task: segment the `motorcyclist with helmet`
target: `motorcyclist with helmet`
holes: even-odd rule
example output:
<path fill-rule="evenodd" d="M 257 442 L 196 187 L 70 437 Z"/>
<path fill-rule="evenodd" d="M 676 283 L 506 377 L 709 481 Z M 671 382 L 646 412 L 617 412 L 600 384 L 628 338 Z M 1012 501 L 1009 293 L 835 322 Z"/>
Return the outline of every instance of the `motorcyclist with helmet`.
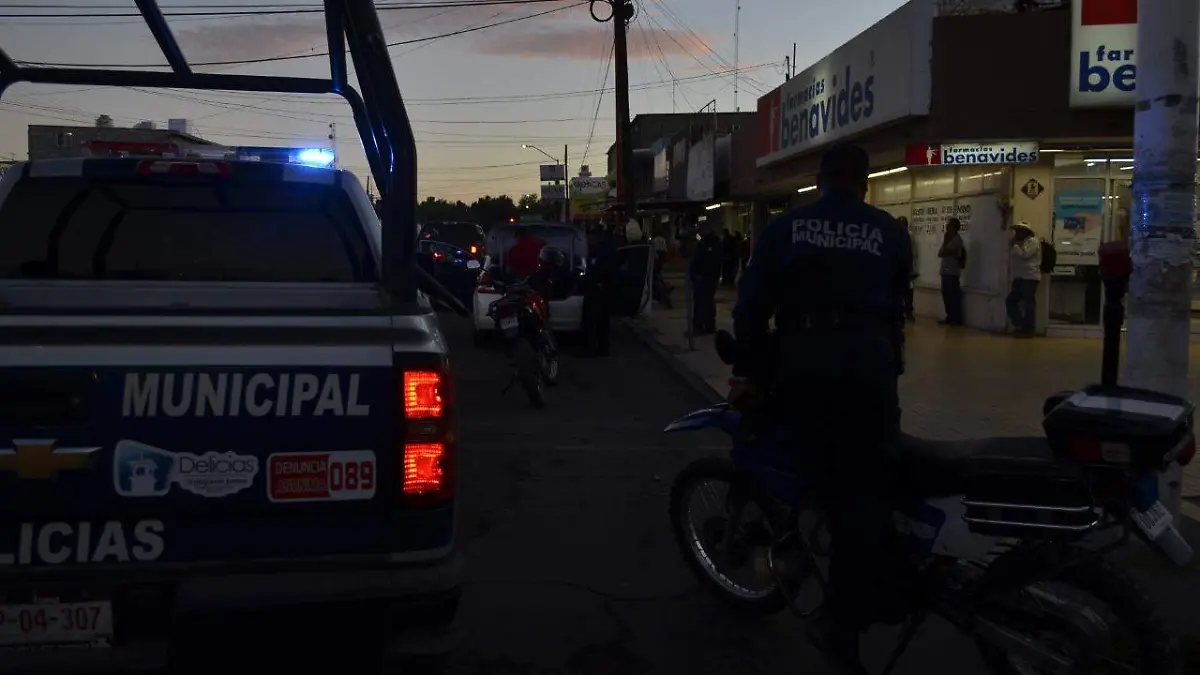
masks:
<path fill-rule="evenodd" d="M 837 143 L 822 156 L 818 181 L 822 196 L 815 202 L 790 211 L 767 223 L 741 279 L 733 317 L 739 355 L 734 367 L 731 400 L 771 389 L 771 402 L 794 439 L 783 459 L 814 488 L 828 518 L 831 539 L 830 592 L 821 615 L 809 626 L 809 637 L 840 673 L 865 673 L 858 655 L 859 634 L 899 602 L 899 585 L 887 552 L 891 508 L 886 495 L 888 467 L 898 432 L 898 377 L 902 370 L 903 293 L 910 280 L 911 246 L 905 229 L 888 214 L 865 203 L 870 158 L 861 147 Z M 776 332 L 769 334 L 769 320 L 774 317 Z"/>
<path fill-rule="evenodd" d="M 553 300 L 567 282 L 563 277 L 567 266 L 567 255 L 561 248 L 550 245 L 544 245 L 538 253 L 536 270 L 528 277 L 529 285 L 548 301 Z"/>

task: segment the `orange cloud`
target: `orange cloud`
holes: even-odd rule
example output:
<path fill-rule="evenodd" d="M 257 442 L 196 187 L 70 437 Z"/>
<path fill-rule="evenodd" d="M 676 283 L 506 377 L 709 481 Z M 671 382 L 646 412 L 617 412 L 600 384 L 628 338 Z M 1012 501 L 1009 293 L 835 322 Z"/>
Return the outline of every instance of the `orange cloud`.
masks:
<path fill-rule="evenodd" d="M 612 44 L 612 30 L 585 25 L 568 27 L 540 28 L 521 31 L 507 31 L 505 36 L 494 35 L 474 44 L 474 49 L 483 54 L 523 58 L 546 58 L 553 57 L 586 60 L 606 58 L 608 46 Z M 699 55 L 707 53 L 709 49 L 693 36 L 685 32 L 646 26 L 636 26 L 629 31 L 628 52 L 630 59 L 651 59 L 674 56 Z"/>
<path fill-rule="evenodd" d="M 324 21 L 319 15 L 306 15 L 302 17 L 285 19 L 265 17 L 243 18 L 205 22 L 197 28 L 179 28 L 182 24 L 174 26 L 177 39 L 189 59 L 195 61 L 226 61 L 275 57 L 309 52 L 320 53 L 327 49 Z M 389 42 L 409 40 L 446 33 L 519 17 L 529 11 L 516 5 L 407 9 L 398 11 L 379 11 L 380 21 Z M 557 7 L 557 3 L 537 4 L 540 11 Z M 536 19 L 547 20 L 568 12 L 561 12 Z"/>

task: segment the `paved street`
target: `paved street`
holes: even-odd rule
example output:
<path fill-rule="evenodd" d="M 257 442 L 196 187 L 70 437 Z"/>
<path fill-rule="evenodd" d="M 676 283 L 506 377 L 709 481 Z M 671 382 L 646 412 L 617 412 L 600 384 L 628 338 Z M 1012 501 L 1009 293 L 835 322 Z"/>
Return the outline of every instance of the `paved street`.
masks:
<path fill-rule="evenodd" d="M 468 557 L 467 580 L 461 614 L 465 636 L 451 673 L 596 675 L 658 673 L 704 674 L 821 672 L 792 618 L 784 616 L 753 622 L 730 615 L 697 588 L 676 552 L 666 518 L 667 491 L 676 472 L 693 458 L 726 450 L 721 437 L 700 435 L 665 436 L 660 430 L 669 420 L 704 403 L 641 342 L 623 330 L 616 331 L 613 357 L 607 360 L 565 360 L 562 380 L 544 411 L 532 411 L 520 390 L 498 396 L 506 380 L 501 353 L 472 349 L 464 326 L 445 316 L 443 323 L 452 345 L 462 417 L 462 540 Z M 898 669 L 900 673 L 927 673 L 931 661 L 964 675 L 980 672 L 967 643 L 930 623 Z M 879 668 L 885 655 L 879 645 L 869 654 Z M 871 641 L 883 645 L 887 634 Z"/>
<path fill-rule="evenodd" d="M 455 675 L 776 675 L 824 672 L 790 615 L 757 620 L 733 616 L 697 586 L 674 547 L 666 516 L 667 492 L 677 471 L 695 457 L 723 452 L 727 447 L 719 435 L 663 435 L 666 422 L 705 403 L 701 395 L 640 339 L 622 327 L 614 332 L 614 356 L 605 360 L 563 359 L 561 386 L 551 391 L 546 410 L 533 410 L 517 388 L 500 397 L 508 375 L 499 348 L 474 349 L 466 323 L 444 314 L 442 322 L 451 345 L 461 418 L 460 542 L 468 560 L 460 616 L 462 639 L 448 671 Z M 338 672 L 367 675 L 374 671 L 354 662 L 331 634 L 320 644 L 297 643 L 294 636 L 223 623 L 199 637 L 200 647 L 217 663 L 293 672 Z M 1169 622 L 1184 633 L 1198 635 L 1194 598 L 1200 597 L 1200 577 L 1194 568 L 1175 572 L 1146 551 L 1132 551 L 1128 563 L 1160 603 Z M 961 675 L 985 675 L 972 645 L 936 619 L 929 620 L 895 672 L 901 675 L 926 675 L 932 668 Z M 865 658 L 873 673 L 882 669 L 895 631 L 879 629 L 867 637 Z M 1184 642 L 1189 653 L 1200 656 L 1194 636 Z M 263 652 L 261 661 L 247 658 L 247 647 Z M 1188 536 L 1200 545 L 1195 525 L 1188 521 Z M 195 672 L 218 672 L 207 666 Z"/>

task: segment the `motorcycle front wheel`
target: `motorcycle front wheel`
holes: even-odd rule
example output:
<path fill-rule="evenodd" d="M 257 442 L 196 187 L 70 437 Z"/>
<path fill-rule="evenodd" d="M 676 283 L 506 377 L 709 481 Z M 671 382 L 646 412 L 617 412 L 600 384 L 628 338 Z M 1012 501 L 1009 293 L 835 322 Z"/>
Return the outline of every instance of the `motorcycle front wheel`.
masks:
<path fill-rule="evenodd" d="M 517 377 L 527 394 L 532 405 L 536 408 L 543 408 L 545 404 L 544 384 L 545 380 L 541 365 L 539 356 L 529 341 L 523 338 L 518 338 L 513 346 L 513 356 L 515 364 Z"/>
<path fill-rule="evenodd" d="M 1069 665 L 1067 672 L 1073 675 L 1182 675 L 1182 662 L 1179 641 L 1168 628 L 1155 603 L 1137 581 L 1126 571 L 1107 558 L 1092 558 L 1063 569 L 1051 579 L 1025 587 L 1018 598 L 1020 605 L 1029 608 L 1028 616 L 1006 612 L 1002 624 L 1032 638 L 1041 651 Z M 994 675 L 1046 675 L 1064 670 L 1046 666 L 1028 655 L 1006 649 L 983 637 L 976 637 L 976 643 L 986 668 Z M 994 620 L 985 610 L 983 617 Z"/>
<path fill-rule="evenodd" d="M 788 606 L 789 600 L 781 587 L 761 569 L 766 553 L 778 538 L 768 523 L 770 510 L 765 492 L 727 458 L 703 458 L 690 463 L 676 478 L 671 489 L 669 505 L 671 528 L 681 555 L 700 583 L 731 608 L 748 614 L 765 615 L 779 612 Z M 704 513 L 696 501 L 704 502 Z"/>

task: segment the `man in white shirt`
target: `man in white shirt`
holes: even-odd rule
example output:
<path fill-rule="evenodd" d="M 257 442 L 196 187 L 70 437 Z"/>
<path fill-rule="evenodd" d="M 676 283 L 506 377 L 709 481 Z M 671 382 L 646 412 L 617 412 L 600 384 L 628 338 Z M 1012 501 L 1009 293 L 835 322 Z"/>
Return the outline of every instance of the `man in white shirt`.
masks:
<path fill-rule="evenodd" d="M 1035 331 L 1036 313 L 1036 295 L 1041 276 L 1041 242 L 1027 223 L 1023 221 L 1013 226 L 1013 235 L 1010 245 L 1010 271 L 1012 279 L 1010 292 L 1006 299 L 1008 317 L 1016 337 L 1032 337 Z"/>

